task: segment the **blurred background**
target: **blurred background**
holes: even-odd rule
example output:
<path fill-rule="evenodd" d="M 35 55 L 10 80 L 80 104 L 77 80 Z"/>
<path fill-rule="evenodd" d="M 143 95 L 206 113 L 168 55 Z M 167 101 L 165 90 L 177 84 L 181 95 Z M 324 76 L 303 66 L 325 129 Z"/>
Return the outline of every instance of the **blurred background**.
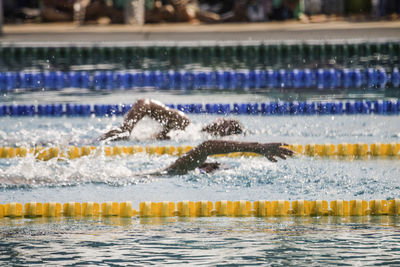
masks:
<path fill-rule="evenodd" d="M 343 20 L 354 21 L 389 20 L 398 20 L 400 12 L 400 1 L 395 0 L 271 0 L 2 0 L 5 24 L 37 23 L 48 22 L 73 22 L 79 25 L 86 24 L 109 24 L 116 23 L 135 24 L 172 22 L 207 23 L 242 22 L 255 22 L 297 20 L 303 23 L 308 23 Z"/>

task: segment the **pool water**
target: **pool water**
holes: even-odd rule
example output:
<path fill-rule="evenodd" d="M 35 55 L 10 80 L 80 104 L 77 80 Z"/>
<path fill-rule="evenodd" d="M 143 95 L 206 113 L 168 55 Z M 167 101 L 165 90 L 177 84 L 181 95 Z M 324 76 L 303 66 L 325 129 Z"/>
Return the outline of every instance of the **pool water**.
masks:
<path fill-rule="evenodd" d="M 83 219 L 63 218 L 59 220 L 39 219 L 0 219 L 0 264 L 44 265 L 142 265 L 146 264 L 237 265 L 305 266 L 336 265 L 363 266 L 400 264 L 398 260 L 400 234 L 398 217 L 388 216 L 373 217 L 245 218 L 207 218 L 125 219 L 121 218 Z M 263 158 L 213 158 L 231 167 L 212 174 L 201 174 L 195 170 L 185 175 L 158 178 L 143 176 L 139 172 L 164 168 L 177 158 L 169 155 L 157 156 L 138 154 L 132 156 L 114 157 L 89 156 L 67 161 L 38 161 L 32 157 L 7 159 L 0 159 L 0 203 L 36 201 L 40 202 L 131 201 L 136 209 L 141 201 L 222 200 L 274 200 L 391 199 L 400 197 L 400 165 L 397 159 L 381 158 L 362 160 L 348 160 L 295 157 L 274 164 Z M 231 116 L 241 121 L 247 130 L 247 134 L 224 138 L 228 140 L 299 143 L 380 143 L 400 142 L 399 116 L 362 115 L 318 116 Z M 60 117 L 0 117 L 0 146 L 58 146 L 99 144 L 92 141 L 106 131 L 122 122 L 123 117 Z M 30 95 L 7 95 L 3 97 L 4 103 L 38 103 L 61 102 L 84 103 L 133 103 L 135 99 L 151 96 L 164 103 L 257 102 L 272 100 L 270 96 L 249 94 L 189 95 L 122 92 L 113 94 L 65 92 L 37 92 Z M 148 134 L 157 131 L 157 125 L 148 119 L 142 123 L 142 129 L 135 131 L 130 141 L 114 143 L 118 145 L 195 145 L 210 138 L 195 131 L 188 134 L 175 133 L 169 141 L 155 141 L 147 138 Z M 195 130 L 218 117 L 213 115 L 190 115 Z M 339 99 L 352 99 L 354 95 L 341 95 Z M 286 94 L 281 98 L 291 98 Z"/>
<path fill-rule="evenodd" d="M 133 220 L 120 218 L 100 221 L 94 220 L 81 221 L 72 219 L 61 221 L 49 221 L 43 222 L 31 220 L 1 220 L 0 262 L 16 265 L 108 265 L 117 266 L 170 265 L 231 266 L 255 265 L 276 266 L 374 266 L 379 265 L 396 266 L 400 264 L 398 257 L 400 236 L 398 218 L 382 216 L 368 218 L 352 217 L 347 219 L 322 217 L 312 218 L 217 218 L 176 219 L 174 218 Z"/>

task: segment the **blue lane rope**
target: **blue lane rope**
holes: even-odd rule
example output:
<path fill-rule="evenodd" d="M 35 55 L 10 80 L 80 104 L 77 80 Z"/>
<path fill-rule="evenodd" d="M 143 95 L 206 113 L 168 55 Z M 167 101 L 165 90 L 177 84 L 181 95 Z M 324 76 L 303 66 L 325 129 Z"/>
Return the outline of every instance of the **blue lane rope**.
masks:
<path fill-rule="evenodd" d="M 179 104 L 175 105 L 171 104 L 166 106 L 177 109 L 189 114 L 234 114 L 267 115 L 326 115 L 333 114 L 337 115 L 348 114 L 369 114 L 396 115 L 400 113 L 400 100 L 394 101 L 380 101 L 358 101 L 336 102 L 277 102 L 255 103 L 211 104 Z M 118 105 L 100 104 L 91 105 L 85 104 L 49 104 L 45 105 L 0 105 L 0 116 L 32 116 L 36 115 L 41 116 L 90 116 L 92 115 L 100 117 L 105 116 L 117 116 L 126 114 L 133 105 L 125 104 Z"/>
<path fill-rule="evenodd" d="M 142 72 L 120 71 L 96 71 L 92 73 L 85 71 L 75 71 L 63 72 L 59 71 L 37 72 L 0 72 L 0 91 L 11 91 L 17 89 L 42 90 L 60 90 L 64 88 L 84 88 L 96 90 L 118 90 L 137 89 L 150 87 L 162 90 L 199 90 L 203 89 L 226 90 L 243 90 L 267 88 L 312 88 L 325 89 L 348 88 L 385 88 L 388 84 L 395 88 L 399 88 L 400 82 L 400 73 L 398 67 L 388 71 L 382 68 L 369 68 L 365 69 L 314 69 L 244 70 L 190 71 L 146 71 Z"/>

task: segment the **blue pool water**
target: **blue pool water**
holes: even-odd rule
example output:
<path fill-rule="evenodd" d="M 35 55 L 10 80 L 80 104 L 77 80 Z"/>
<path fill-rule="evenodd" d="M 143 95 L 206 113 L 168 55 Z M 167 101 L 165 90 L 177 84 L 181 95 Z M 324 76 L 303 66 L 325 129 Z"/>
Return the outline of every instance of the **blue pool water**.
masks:
<path fill-rule="evenodd" d="M 246 265 L 297 266 L 346 265 L 352 266 L 399 265 L 399 218 L 390 216 L 375 217 L 329 218 L 322 217 L 302 218 L 202 218 L 182 219 L 178 218 L 158 219 L 61 219 L 57 221 L 42 219 L 0 219 L 0 265 L 9 263 L 20 264 L 71 265 L 75 264 L 104 265 L 182 264 L 201 265 Z M 174 161 L 176 157 L 165 155 L 159 157 L 142 154 L 124 157 L 98 157 L 92 156 L 60 162 L 55 159 L 45 162 L 29 157 L 18 159 L 0 159 L 0 203 L 36 201 L 40 202 L 55 201 L 63 203 L 69 201 L 132 201 L 135 208 L 143 201 L 217 200 L 302 199 L 383 199 L 400 198 L 400 163 L 394 159 L 345 160 L 296 157 L 274 164 L 263 158 L 213 158 L 232 167 L 206 176 L 195 171 L 182 176 L 151 178 L 136 174 L 141 171 L 163 168 Z M 400 116 L 358 115 L 326 116 L 231 116 L 242 121 L 248 134 L 225 138 L 230 140 L 299 143 L 349 143 L 400 142 Z M 108 129 L 121 123 L 122 117 L 101 118 L 91 117 L 84 118 L 72 117 L 0 117 L 0 146 L 67 145 L 88 145 Z M 84 103 L 132 103 L 139 97 L 152 97 L 165 103 L 258 102 L 271 100 L 271 96 L 246 94 L 187 95 L 122 92 L 114 95 L 71 92 L 38 92 L 26 95 L 13 94 L 1 97 L 5 103 L 39 103 L 61 102 Z M 211 137 L 194 132 L 188 134 L 176 133 L 170 141 L 151 141 L 146 136 L 158 128 L 152 121 L 144 121 L 141 130 L 135 131 L 131 140 L 114 143 L 120 145 L 195 145 Z M 215 119 L 215 115 L 190 115 L 195 130 Z M 339 99 L 352 99 L 353 95 L 341 95 Z M 287 99 L 297 96 L 281 95 Z"/>

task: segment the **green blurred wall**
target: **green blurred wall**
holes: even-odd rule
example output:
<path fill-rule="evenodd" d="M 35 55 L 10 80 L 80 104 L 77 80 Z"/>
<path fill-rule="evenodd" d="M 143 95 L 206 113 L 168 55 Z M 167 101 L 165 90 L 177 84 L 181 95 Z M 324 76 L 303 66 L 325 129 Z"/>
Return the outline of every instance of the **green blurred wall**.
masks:
<path fill-rule="evenodd" d="M 347 14 L 352 13 L 370 13 L 371 11 L 372 5 L 371 0 L 345 0 L 345 11 Z"/>

